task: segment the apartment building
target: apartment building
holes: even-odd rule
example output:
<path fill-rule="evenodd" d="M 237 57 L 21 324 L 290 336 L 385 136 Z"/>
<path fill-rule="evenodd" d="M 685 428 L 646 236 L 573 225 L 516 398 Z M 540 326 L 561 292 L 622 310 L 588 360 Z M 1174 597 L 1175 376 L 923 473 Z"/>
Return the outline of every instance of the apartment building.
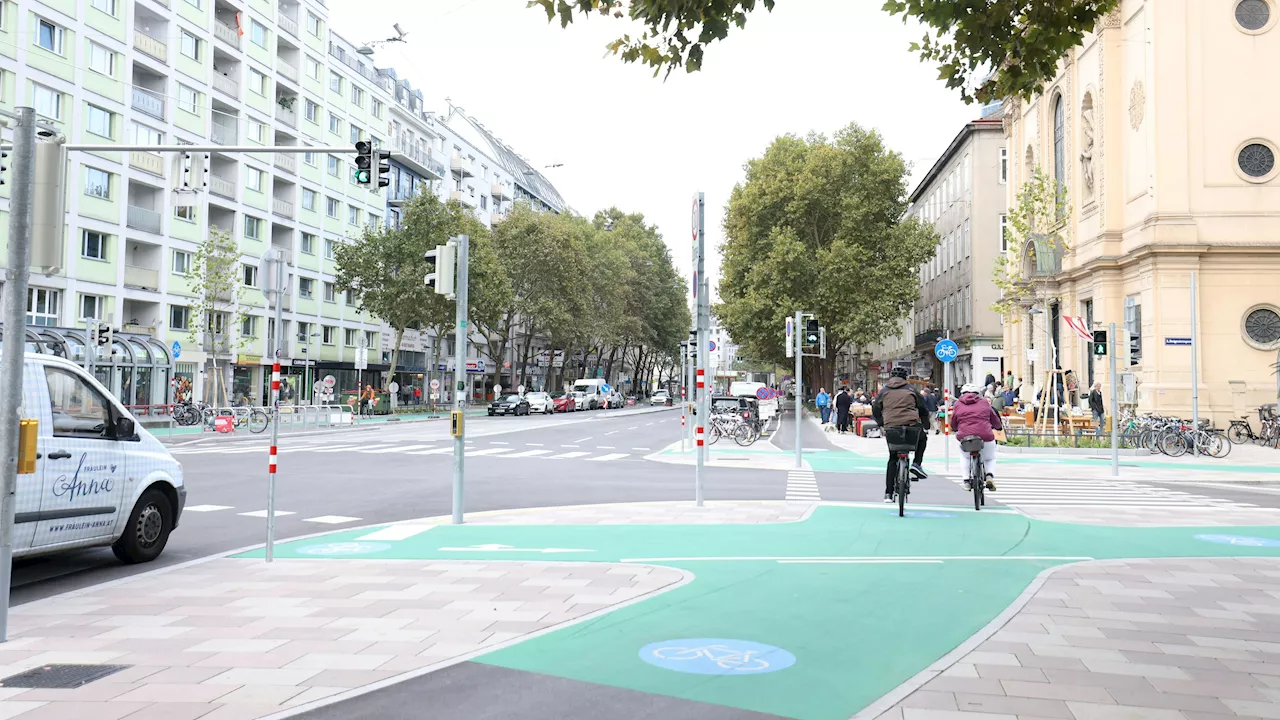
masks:
<path fill-rule="evenodd" d="M 324 0 L 58 0 L 0 1 L 0 107 L 32 106 L 74 143 L 300 146 L 351 148 L 362 138 L 399 152 L 389 194 L 355 184 L 352 153 L 210 152 L 207 190 L 184 202 L 175 195 L 176 156 L 145 152 L 69 153 L 65 267 L 55 275 L 32 277 L 27 322 L 68 341 L 63 352 L 83 360 L 85 318 L 107 319 L 120 331 L 115 358 L 102 357 L 99 377 L 129 405 L 165 403 L 172 374 L 191 381 L 196 396 L 214 400 L 216 390 L 257 403 L 264 402 L 276 328 L 260 291 L 259 259 L 270 247 L 283 251 L 288 263 L 280 358 L 298 402 L 316 376 L 334 375 L 339 390 L 355 389 L 357 347 L 369 346 L 369 371 L 381 370 L 382 323 L 358 309 L 353 295 L 335 290 L 334 247 L 371 225 L 395 221 L 409 189 L 456 193 L 443 160 L 446 145 L 464 159 L 484 155 L 446 131 L 432 128 L 419 91 L 410 100 L 393 74 L 378 70 L 361 50 L 331 31 Z M 247 317 L 234 323 L 234 313 L 219 313 L 206 334 L 192 333 L 195 290 L 184 276 L 210 227 L 231 233 L 241 253 L 239 305 Z M 7 233 L 7 187 L 0 185 L 0 239 Z M 145 379 L 132 368 L 144 355 L 155 371 Z M 490 223 L 499 205 L 480 208 L 480 218 Z M 494 197 L 492 186 L 486 186 L 484 205 Z M 492 184 L 515 185 L 509 176 Z"/>

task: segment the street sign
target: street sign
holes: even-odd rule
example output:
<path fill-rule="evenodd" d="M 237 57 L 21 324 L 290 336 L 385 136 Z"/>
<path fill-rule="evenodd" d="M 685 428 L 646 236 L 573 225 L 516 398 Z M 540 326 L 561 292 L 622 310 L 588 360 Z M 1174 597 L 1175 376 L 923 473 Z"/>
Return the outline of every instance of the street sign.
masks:
<path fill-rule="evenodd" d="M 269 304 L 273 302 L 280 289 L 276 287 L 277 281 L 277 273 L 276 264 L 283 261 L 283 252 L 273 248 L 269 248 L 261 255 L 258 268 L 259 286 L 264 297 Z"/>
<path fill-rule="evenodd" d="M 368 347 L 368 342 L 367 337 L 361 334 L 358 340 L 358 349 L 364 349 Z"/>
<path fill-rule="evenodd" d="M 601 386 L 602 391 L 606 393 L 611 392 L 612 389 L 610 385 L 606 383 Z"/>
<path fill-rule="evenodd" d="M 517 388 L 517 392 L 522 395 L 525 393 L 525 386 L 520 384 Z"/>
<path fill-rule="evenodd" d="M 767 387 L 763 387 L 757 390 L 756 395 L 759 400 L 767 400 L 772 399 L 772 390 Z"/>
<path fill-rule="evenodd" d="M 399 384 L 393 380 L 387 387 L 389 394 L 394 394 L 398 392 L 400 388 Z"/>
<path fill-rule="evenodd" d="M 793 328 L 794 323 L 793 318 L 789 317 L 786 319 L 785 342 L 785 356 L 790 359 L 794 354 L 794 343 L 793 339 L 794 327 Z"/>
<path fill-rule="evenodd" d="M 360 370 L 368 369 L 368 352 L 367 347 L 359 347 L 356 352 L 355 363 L 355 369 Z"/>
<path fill-rule="evenodd" d="M 1165 346 L 1188 346 L 1192 345 L 1192 338 L 1188 337 L 1165 337 Z"/>
<path fill-rule="evenodd" d="M 176 361 L 181 355 L 181 346 L 178 341 L 173 341 L 171 348 L 173 357 Z"/>
<path fill-rule="evenodd" d="M 717 346 L 714 340 L 709 342 L 709 350 L 714 352 L 717 348 Z"/>
<path fill-rule="evenodd" d="M 959 349 L 957 344 L 953 341 L 949 339 L 943 339 L 938 342 L 935 347 L 935 356 L 941 361 L 945 363 L 949 363 L 955 360 L 959 354 Z"/>
<path fill-rule="evenodd" d="M 322 379 L 326 387 L 331 388 L 336 385 L 336 379 L 331 375 L 327 375 Z"/>
<path fill-rule="evenodd" d="M 430 382 L 430 388 L 433 390 L 438 390 L 441 384 L 439 379 L 432 379 Z"/>

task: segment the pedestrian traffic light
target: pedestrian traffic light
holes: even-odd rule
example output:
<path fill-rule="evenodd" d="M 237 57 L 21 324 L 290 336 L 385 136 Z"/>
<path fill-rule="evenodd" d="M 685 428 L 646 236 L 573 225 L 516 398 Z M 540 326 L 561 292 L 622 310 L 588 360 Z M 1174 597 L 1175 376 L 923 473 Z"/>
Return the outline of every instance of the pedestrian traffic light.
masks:
<path fill-rule="evenodd" d="M 453 296 L 455 292 L 455 273 L 457 246 L 451 243 L 447 243 L 443 245 L 438 245 L 432 250 L 427 252 L 424 257 L 428 264 L 430 272 L 425 276 L 425 285 L 434 286 L 435 293 L 448 296 Z"/>
<path fill-rule="evenodd" d="M 810 318 L 806 323 L 804 344 L 810 346 L 818 345 L 821 341 L 821 333 L 818 321 L 814 318 Z"/>
<path fill-rule="evenodd" d="M 1092 352 L 1094 356 L 1106 356 L 1108 353 L 1108 339 L 1106 330 L 1094 330 L 1093 335 Z"/>
<path fill-rule="evenodd" d="M 390 161 L 391 155 L 390 151 L 377 150 L 375 153 L 373 168 L 372 187 L 376 191 L 389 185 L 391 177 Z"/>
<path fill-rule="evenodd" d="M 107 323 L 101 323 L 92 321 L 91 338 L 93 343 L 100 347 L 110 348 L 114 340 L 112 327 Z"/>
<path fill-rule="evenodd" d="M 355 147 L 357 155 L 355 162 L 356 168 L 355 178 L 358 184 L 365 185 L 370 185 L 373 178 L 373 147 L 371 141 L 358 141 Z"/>

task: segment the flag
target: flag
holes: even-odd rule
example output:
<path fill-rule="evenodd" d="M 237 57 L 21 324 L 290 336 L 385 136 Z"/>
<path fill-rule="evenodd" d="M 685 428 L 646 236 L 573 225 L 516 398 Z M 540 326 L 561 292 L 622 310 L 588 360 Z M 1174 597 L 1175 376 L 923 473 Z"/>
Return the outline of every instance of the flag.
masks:
<path fill-rule="evenodd" d="M 1084 317 L 1074 317 L 1064 316 L 1064 319 L 1069 327 L 1080 337 L 1086 341 L 1092 341 L 1093 335 Z"/>

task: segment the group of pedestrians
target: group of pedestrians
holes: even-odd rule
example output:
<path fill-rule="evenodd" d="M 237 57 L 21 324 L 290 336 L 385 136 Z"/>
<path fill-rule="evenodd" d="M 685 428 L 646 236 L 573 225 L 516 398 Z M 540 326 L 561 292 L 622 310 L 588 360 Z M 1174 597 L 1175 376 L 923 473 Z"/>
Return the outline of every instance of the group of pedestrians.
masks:
<path fill-rule="evenodd" d="M 861 388 L 851 392 L 848 387 L 842 387 L 833 398 L 822 387 L 815 397 L 815 403 L 821 416 L 821 423 L 825 425 L 830 423 L 832 419 L 832 412 L 834 408 L 836 428 L 838 433 L 846 433 L 850 431 L 852 406 L 856 404 L 865 405 L 872 405 L 872 398 Z"/>

